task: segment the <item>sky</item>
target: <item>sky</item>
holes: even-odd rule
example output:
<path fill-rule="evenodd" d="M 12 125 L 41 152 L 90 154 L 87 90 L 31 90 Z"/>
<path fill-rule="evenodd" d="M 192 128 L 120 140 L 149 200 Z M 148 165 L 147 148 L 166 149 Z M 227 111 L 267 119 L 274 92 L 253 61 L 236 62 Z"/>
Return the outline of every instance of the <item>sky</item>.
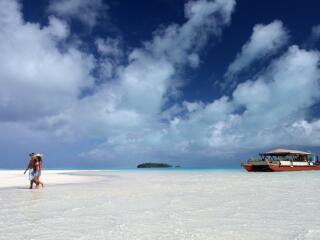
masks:
<path fill-rule="evenodd" d="M 2 153 L 0 168 L 23 168 L 28 160 L 28 152 L 43 152 L 45 168 L 132 168 L 143 162 L 161 162 L 188 167 L 210 168 L 215 167 L 238 167 L 240 161 L 274 148 L 292 148 L 319 153 L 320 139 L 320 18 L 318 12 L 320 2 L 316 0 L 301 1 L 197 0 L 136 0 L 54 0 L 0 0 L 0 149 Z"/>

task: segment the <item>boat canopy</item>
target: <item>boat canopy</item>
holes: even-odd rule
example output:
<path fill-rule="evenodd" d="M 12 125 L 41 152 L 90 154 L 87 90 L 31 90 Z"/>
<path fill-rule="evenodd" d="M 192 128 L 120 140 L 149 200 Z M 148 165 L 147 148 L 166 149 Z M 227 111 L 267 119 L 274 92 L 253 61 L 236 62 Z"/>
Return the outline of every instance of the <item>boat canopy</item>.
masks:
<path fill-rule="evenodd" d="M 307 152 L 295 150 L 283 149 L 276 149 L 265 153 L 260 153 L 260 155 L 263 155 L 267 156 L 265 155 L 274 156 L 278 156 L 295 155 L 308 155 L 312 154 Z"/>

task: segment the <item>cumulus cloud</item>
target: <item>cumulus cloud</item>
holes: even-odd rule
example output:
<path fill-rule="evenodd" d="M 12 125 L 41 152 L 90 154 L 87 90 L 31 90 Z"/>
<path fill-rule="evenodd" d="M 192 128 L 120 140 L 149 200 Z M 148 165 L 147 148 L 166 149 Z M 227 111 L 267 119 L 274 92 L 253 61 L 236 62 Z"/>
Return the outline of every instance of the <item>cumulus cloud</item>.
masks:
<path fill-rule="evenodd" d="M 175 94 L 176 89 L 181 83 L 177 81 L 182 70 L 187 67 L 197 67 L 199 63 L 199 53 L 208 39 L 212 35 L 220 35 L 223 27 L 228 24 L 235 5 L 235 0 L 222 1 L 218 0 L 213 2 L 204 0 L 186 3 L 186 22 L 181 26 L 173 24 L 155 31 L 152 40 L 145 43 L 144 47 L 131 51 L 127 60 L 128 64 L 116 63 L 112 74 L 103 74 L 111 79 L 97 86 L 93 86 L 94 80 L 91 72 L 96 68 L 122 57 L 123 53 L 120 49 L 118 40 L 109 38 L 96 40 L 96 45 L 101 58 L 99 64 L 95 57 L 78 49 L 76 45 L 68 44 L 66 40 L 69 36 L 70 30 L 67 23 L 53 16 L 49 17 L 49 25 L 42 28 L 37 24 L 27 23 L 21 18 L 20 5 L 15 1 L 1 1 L 3 14 L 0 20 L 1 28 L 1 48 L 2 52 L 1 61 L 5 63 L 0 68 L 2 77 L 1 100 L 1 120 L 7 122 L 19 122 L 23 126 L 36 132 L 47 132 L 50 136 L 67 141 L 80 141 L 90 136 L 90 139 L 98 138 L 107 139 L 98 146 L 103 146 L 104 150 L 100 151 L 95 148 L 91 151 L 95 153 L 108 152 L 119 159 L 130 152 L 132 155 L 146 153 L 146 157 L 164 151 L 161 142 L 167 131 L 162 121 L 161 112 L 167 98 Z M 49 7 L 57 15 L 59 9 L 62 15 L 73 16 L 74 9 L 78 9 L 77 1 L 67 1 L 66 12 L 58 7 L 64 2 L 58 1 Z M 84 94 L 89 87 L 94 91 L 90 94 Z M 61 42 L 66 44 L 63 50 L 58 48 Z"/>
<path fill-rule="evenodd" d="M 320 141 L 320 120 L 316 120 L 308 122 L 309 121 L 303 120 L 297 120 L 290 125 L 285 129 L 287 134 L 293 139 L 294 139 L 294 143 L 298 145 L 305 145 L 306 143 L 310 146 L 318 146 Z M 296 137 L 299 136 L 299 138 Z"/>
<path fill-rule="evenodd" d="M 235 4 L 233 0 L 208 1 L 204 0 L 192 1 L 185 5 L 186 22 L 181 25 L 173 24 L 159 29 L 154 32 L 151 40 L 144 43 L 141 48 L 132 49 L 128 54 L 122 47 L 122 40 L 115 38 L 98 38 L 95 42 L 97 57 L 79 49 L 76 45 L 67 41 L 71 33 L 68 23 L 51 15 L 48 26 L 41 27 L 37 24 L 26 22 L 22 19 L 20 5 L 15 1 L 0 0 L 0 62 L 1 85 L 0 94 L 0 141 L 6 143 L 4 148 L 10 149 L 13 142 L 18 142 L 18 148 L 26 150 L 37 146 L 52 152 L 58 148 L 68 156 L 95 161 L 100 160 L 107 165 L 129 165 L 128 161 L 135 163 L 142 161 L 183 161 L 205 159 L 229 155 L 239 151 L 278 145 L 315 145 L 319 143 L 319 138 L 309 138 L 313 133 L 317 133 L 320 128 L 319 120 L 307 121 L 308 109 L 319 102 L 319 64 L 320 56 L 318 51 L 306 50 L 294 45 L 284 53 L 272 60 L 270 64 L 250 79 L 237 85 L 231 95 L 219 98 L 207 103 L 200 100 L 192 102 L 174 98 L 184 83 L 181 79 L 185 68 L 198 68 L 201 63 L 201 52 L 210 37 L 219 37 L 224 27 L 230 23 Z M 245 56 L 247 60 L 236 72 L 246 68 L 258 59 L 272 55 L 286 43 L 287 33 L 281 22 L 276 21 L 268 25 L 257 25 L 252 36 L 236 59 L 234 63 Z M 268 42 L 262 42 L 263 36 L 268 36 Z M 60 49 L 61 42 L 65 48 Z"/>
<path fill-rule="evenodd" d="M 291 46 L 286 53 L 271 62 L 270 66 L 255 78 L 239 84 L 233 92 L 231 99 L 226 96 L 207 104 L 200 102 L 184 102 L 178 112 L 173 112 L 169 126 L 160 134 L 162 143 L 167 151 L 178 156 L 182 156 L 187 159 L 191 156 L 204 159 L 223 154 L 238 153 L 242 151 L 248 151 L 259 148 L 274 147 L 281 145 L 298 145 L 302 146 L 319 144 L 319 138 L 310 136 L 318 133 L 319 125 L 319 119 L 312 122 L 304 120 L 308 115 L 308 109 L 319 101 L 319 76 L 320 70 L 318 66 L 320 58 L 318 51 L 307 51 L 295 46 Z M 180 115 L 181 111 L 185 114 Z"/>
<path fill-rule="evenodd" d="M 115 77 L 117 70 L 118 67 L 125 58 L 125 53 L 122 39 L 118 37 L 119 38 L 111 38 L 109 37 L 105 39 L 101 38 L 96 38 L 95 43 L 99 55 L 98 59 L 99 71 L 100 74 L 99 79 L 109 80 Z"/>
<path fill-rule="evenodd" d="M 114 91 L 118 91 L 117 96 L 121 96 L 116 109 L 122 108 L 142 114 L 154 115 L 159 112 L 164 102 L 166 95 L 170 93 L 170 89 L 177 84 L 175 80 L 179 70 L 185 67 L 189 64 L 190 58 L 196 59 L 195 55 L 203 46 L 205 42 L 198 39 L 201 38 L 206 39 L 213 34 L 220 34 L 222 28 L 229 23 L 230 18 L 235 2 L 231 0 L 227 1 L 217 1 L 213 2 L 203 1 L 194 2 L 186 5 L 186 16 L 188 20 L 183 26 L 171 25 L 164 29 L 159 30 L 154 33 L 153 40 L 145 43 L 145 48 L 135 49 L 128 56 L 129 64 L 118 69 L 117 85 L 113 87 Z"/>
<path fill-rule="evenodd" d="M 18 121 L 37 118 L 38 115 L 44 116 L 57 114 L 66 106 L 71 105 L 77 98 L 83 88 L 90 87 L 93 81 L 90 74 L 94 64 L 94 59 L 89 55 L 82 52 L 71 46 L 60 52 L 58 45 L 62 41 L 68 36 L 69 30 L 66 23 L 54 17 L 49 17 L 49 26 L 42 28 L 37 24 L 25 23 L 19 11 L 20 7 L 16 1 L 1 1 L 0 14 L 0 50 L 1 54 L 0 59 L 1 84 L 0 93 L 0 121 Z"/>
<path fill-rule="evenodd" d="M 121 39 L 113 38 L 108 38 L 104 39 L 100 38 L 97 38 L 95 42 L 96 45 L 98 50 L 101 55 L 109 57 L 118 58 L 122 56 L 123 54 L 123 48 L 121 47 L 122 43 Z"/>
<path fill-rule="evenodd" d="M 259 133 L 266 137 L 263 138 L 275 144 L 297 144 L 298 138 L 289 138 L 285 135 L 283 130 L 298 119 L 304 119 L 307 115 L 307 111 L 311 106 L 319 101 L 319 66 L 319 53 L 316 51 L 307 51 L 295 46 L 291 46 L 287 52 L 277 60 L 274 60 L 269 69 L 259 75 L 258 79 L 254 81 L 248 81 L 239 85 L 233 93 L 234 103 L 246 108 L 242 116 L 242 128 L 252 131 L 253 135 Z M 278 135 L 284 134 L 282 137 Z"/>
<path fill-rule="evenodd" d="M 267 25 L 260 24 L 254 25 L 253 32 L 248 42 L 246 42 L 242 48 L 240 53 L 236 57 L 234 61 L 230 64 L 227 71 L 226 76 L 227 77 L 231 78 L 238 73 L 247 69 L 254 61 L 261 60 L 265 58 L 273 55 L 282 47 L 287 43 L 288 39 L 288 35 L 287 31 L 284 27 L 282 21 L 276 20 L 271 23 Z"/>
<path fill-rule="evenodd" d="M 229 0 L 228 1 L 218 0 L 214 1 L 201 0 L 197 1 L 191 1 L 185 5 L 185 17 L 189 20 L 181 26 L 173 24 L 163 29 L 160 29 L 154 33 L 154 39 L 146 44 L 146 48 L 151 52 L 154 57 L 166 59 L 174 64 L 183 64 L 191 60 L 191 65 L 197 65 L 198 59 L 197 53 L 207 41 L 208 37 L 212 35 L 220 35 L 224 25 L 230 24 L 231 15 L 235 6 L 235 0 Z"/>
<path fill-rule="evenodd" d="M 105 12 L 108 8 L 106 4 L 104 4 L 102 0 L 56 0 L 51 2 L 48 9 L 50 13 L 52 13 L 60 17 L 67 19 L 74 19 L 78 20 L 87 26 L 91 28 L 95 26 L 101 16 L 101 13 Z"/>
<path fill-rule="evenodd" d="M 77 119 L 82 119 L 83 109 L 86 109 L 85 113 L 92 116 L 88 119 L 88 125 L 96 127 L 100 134 L 103 130 L 107 138 L 107 142 L 101 145 L 103 149 L 92 151 L 93 155 L 100 155 L 103 150 L 108 153 L 112 152 L 121 159 L 122 152 L 131 152 L 132 159 L 135 153 L 141 156 L 144 152 L 144 158 L 163 151 L 167 144 L 163 139 L 168 131 L 161 121 L 161 111 L 168 98 L 179 85 L 179 75 L 181 70 L 188 66 L 195 67 L 198 63 L 198 55 L 210 35 L 220 35 L 223 27 L 230 22 L 230 16 L 235 5 L 235 1 L 218 1 L 212 2 L 200 0 L 202 1 L 192 2 L 186 5 L 186 23 L 180 26 L 174 24 L 156 31 L 151 41 L 145 43 L 145 47 L 133 50 L 129 55 L 129 65 L 118 67 L 116 81 L 105 85 L 93 96 L 83 99 L 72 114 Z"/>

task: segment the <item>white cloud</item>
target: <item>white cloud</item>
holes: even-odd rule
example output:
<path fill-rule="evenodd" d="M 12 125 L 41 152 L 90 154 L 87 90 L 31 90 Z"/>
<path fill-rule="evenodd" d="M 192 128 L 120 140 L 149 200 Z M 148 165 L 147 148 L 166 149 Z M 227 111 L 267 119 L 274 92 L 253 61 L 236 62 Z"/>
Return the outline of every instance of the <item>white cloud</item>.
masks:
<path fill-rule="evenodd" d="M 152 41 L 145 43 L 145 48 L 135 49 L 129 54 L 129 65 L 118 67 L 116 83 L 112 87 L 112 92 L 107 90 L 105 95 L 113 95 L 116 91 L 118 101 L 115 107 L 116 110 L 123 109 L 145 115 L 150 118 L 159 113 L 165 101 L 165 98 L 170 92 L 178 84 L 175 80 L 179 70 L 189 65 L 188 56 L 194 57 L 199 50 L 203 47 L 204 42 L 199 42 L 199 37 L 205 39 L 212 34 L 220 34 L 222 28 L 229 23 L 229 17 L 233 10 L 229 7 L 234 5 L 234 1 L 228 0 L 225 5 L 220 1 L 212 2 L 204 1 L 194 2 L 186 6 L 188 21 L 181 26 L 175 25 L 171 25 L 164 29 L 155 32 Z M 109 84 L 104 88 L 109 89 Z"/>
<path fill-rule="evenodd" d="M 95 43 L 100 54 L 111 58 L 118 58 L 123 56 L 123 51 L 121 45 L 121 40 L 119 39 L 111 38 L 101 39 L 103 38 L 100 38 L 96 39 Z"/>
<path fill-rule="evenodd" d="M 285 129 L 290 126 L 300 119 L 304 119 L 307 115 L 310 107 L 319 101 L 319 75 L 320 71 L 318 66 L 320 58 L 318 51 L 308 51 L 301 49 L 296 46 L 291 46 L 287 52 L 278 59 L 274 60 L 267 70 L 259 75 L 256 80 L 248 81 L 237 86 L 233 94 L 233 104 L 236 106 L 244 107 L 245 111 L 241 116 L 241 120 L 238 125 L 234 130 L 235 133 L 241 133 L 243 136 L 238 145 L 256 148 L 270 145 L 274 146 L 284 144 L 291 145 L 295 144 L 304 145 L 311 144 L 311 138 L 310 141 L 299 142 L 299 136 L 294 137 L 288 135 Z"/>
<path fill-rule="evenodd" d="M 55 0 L 50 2 L 49 8 L 49 12 L 54 14 L 60 17 L 68 19 L 76 19 L 80 21 L 84 24 L 91 28 L 95 26 L 98 22 L 99 18 L 103 12 L 105 13 L 108 8 L 103 2 L 102 0 Z"/>
<path fill-rule="evenodd" d="M 99 68 L 99 72 L 100 74 L 99 79 L 110 80 L 110 79 L 114 78 L 117 73 L 117 69 L 123 60 L 125 60 L 125 51 L 123 50 L 123 46 L 122 39 L 118 38 L 109 38 L 109 37 L 105 39 L 99 38 L 97 38 L 95 42 L 96 47 L 99 54 L 98 61 Z"/>
<path fill-rule="evenodd" d="M 238 73 L 246 69 L 255 61 L 260 60 L 273 55 L 282 47 L 287 43 L 288 39 L 288 34 L 281 21 L 277 20 L 267 25 L 259 24 L 254 26 L 252 34 L 249 41 L 245 43 L 240 53 L 236 57 L 234 61 L 229 65 L 228 70 L 226 74 L 227 77 L 231 78 Z"/>
<path fill-rule="evenodd" d="M 211 35 L 220 36 L 222 29 L 230 23 L 230 18 L 236 3 L 232 0 L 207 1 L 203 0 L 189 2 L 186 6 L 186 22 L 181 25 L 172 24 L 153 33 L 153 38 L 138 49 L 134 49 L 127 55 L 123 50 L 119 39 L 97 39 L 95 43 L 99 54 L 98 58 L 82 51 L 66 41 L 71 33 L 67 23 L 54 17 L 49 17 L 49 25 L 41 28 L 38 24 L 27 23 L 22 20 L 19 4 L 14 1 L 0 1 L 0 61 L 4 64 L 0 64 L 0 129 L 2 133 L 0 141 L 12 146 L 19 138 L 19 148 L 23 149 L 47 146 L 51 152 L 57 148 L 69 152 L 79 152 L 78 157 L 85 159 L 108 161 L 113 163 L 167 160 L 212 159 L 216 156 L 229 154 L 243 150 L 277 145 L 306 144 L 314 145 L 319 144 L 319 138 L 310 136 L 319 132 L 320 127 L 319 120 L 307 121 L 308 109 L 319 101 L 319 52 L 301 49 L 297 46 L 291 46 L 285 54 L 271 61 L 270 65 L 251 79 L 238 85 L 230 96 L 223 96 L 208 103 L 200 101 L 191 102 L 181 99 L 182 103 L 174 102 L 171 107 L 167 107 L 183 83 L 181 73 L 187 67 L 195 68 L 199 66 L 201 51 Z M 238 57 L 251 54 L 243 69 L 247 67 L 260 56 L 267 56 L 261 46 L 267 45 L 270 52 L 276 52 L 285 42 L 286 32 L 280 22 L 276 21 L 268 25 L 256 27 L 252 36 Z M 268 32 L 275 29 L 270 46 L 258 41 Z M 99 69 L 104 79 L 94 79 L 90 72 Z M 58 49 L 61 43 L 65 44 L 64 50 Z M 94 80 L 103 82 L 93 86 Z M 85 92 L 90 87 L 90 93 Z"/>
<path fill-rule="evenodd" d="M 131 158 L 143 153 L 145 158 L 151 155 L 155 156 L 158 153 L 165 154 L 165 149 L 169 143 L 164 140 L 168 133 L 166 127 L 161 121 L 162 115 L 161 110 L 167 99 L 179 84 L 179 71 L 186 67 L 192 62 L 191 66 L 196 67 L 198 59 L 197 54 L 202 48 L 210 34 L 219 35 L 223 27 L 229 23 L 235 1 L 218 1 L 212 2 L 200 0 L 202 1 L 192 2 L 186 5 L 186 12 L 187 22 L 181 26 L 171 25 L 155 32 L 152 41 L 145 43 L 145 48 L 135 49 L 129 54 L 129 65 L 118 67 L 116 80 L 106 84 L 95 94 L 82 100 L 71 114 L 73 123 L 80 119 L 82 128 L 91 133 L 95 132 L 100 134 L 103 132 L 108 140 L 96 149 L 91 151 L 92 157 L 99 155 L 104 151 L 119 157 L 128 157 L 127 152 L 131 153 Z M 81 156 L 88 156 L 86 153 Z"/>
<path fill-rule="evenodd" d="M 25 23 L 22 19 L 19 10 L 20 6 L 14 1 L 0 1 L 0 28 L 2 29 L 0 33 L 0 63 L 1 82 L 0 95 L 0 121 L 23 121 L 26 119 L 35 119 L 39 116 L 53 115 L 59 113 L 65 106 L 72 105 L 77 98 L 83 88 L 91 86 L 92 82 L 90 72 L 94 64 L 93 58 L 70 46 L 64 52 L 60 51 L 58 46 L 59 42 L 68 36 L 68 26 L 63 22 L 53 17 L 49 17 L 49 26 L 42 28 L 37 24 Z"/>
<path fill-rule="evenodd" d="M 316 120 L 309 122 L 305 120 L 299 120 L 295 122 L 294 122 L 286 128 L 286 130 L 287 134 L 291 137 L 294 143 L 294 144 L 301 145 L 305 145 L 306 143 L 310 146 L 314 146 L 318 147 L 320 142 L 320 120 Z"/>
<path fill-rule="evenodd" d="M 63 142 L 80 142 L 88 139 L 107 139 L 89 152 L 98 157 L 103 152 L 118 159 L 135 156 L 145 154 L 145 158 L 158 153 L 166 154 L 164 150 L 170 142 L 162 141 L 168 134 L 167 126 L 162 121 L 161 113 L 163 106 L 171 95 L 175 94 L 177 87 L 181 84 L 178 80 L 180 71 L 189 66 L 194 67 L 198 65 L 198 53 L 202 48 L 210 35 L 220 35 L 222 28 L 229 23 L 231 14 L 235 4 L 234 0 L 212 2 L 202 0 L 186 4 L 186 23 L 180 26 L 176 25 L 171 25 L 154 33 L 153 39 L 145 44 L 143 48 L 133 50 L 129 55 L 127 65 L 113 64 L 113 74 L 106 74 L 110 79 L 97 86 L 92 86 L 93 78 L 90 73 L 95 68 L 110 63 L 110 59 L 114 61 L 124 53 L 120 51 L 119 41 L 114 39 L 100 39 L 96 41 L 97 48 L 101 55 L 100 62 L 95 61 L 93 57 L 80 51 L 77 47 L 69 44 L 60 52 L 59 43 L 66 43 L 70 29 L 66 23 L 54 17 L 49 17 L 49 26 L 42 28 L 38 25 L 24 22 L 19 11 L 19 5 L 15 2 L 11 2 L 12 11 L 8 17 L 15 15 L 10 23 L 2 22 L 1 48 L 3 48 L 2 62 L 8 63 L 1 66 L 0 71 L 3 77 L 1 81 L 1 111 L 2 121 L 18 121 L 28 129 L 38 132 L 48 133 L 52 137 Z M 94 87 L 94 92 L 79 99 L 79 96 L 86 87 Z M 225 111 L 219 108 L 207 111 Z M 85 152 L 80 156 L 88 156 Z M 15 71 L 18 65 L 20 71 Z M 19 95 L 19 99 L 13 97 Z"/>
<path fill-rule="evenodd" d="M 68 25 L 64 22 L 60 20 L 53 16 L 50 16 L 49 19 L 49 25 L 46 29 L 47 33 L 53 35 L 51 36 L 58 38 L 55 40 L 62 40 L 68 37 L 69 33 L 69 29 Z"/>
<path fill-rule="evenodd" d="M 199 66 L 200 62 L 199 56 L 196 54 L 190 54 L 188 57 L 189 63 L 192 68 L 197 68 Z"/>
<path fill-rule="evenodd" d="M 189 158 L 189 157 L 206 159 L 221 154 L 227 154 L 253 150 L 259 148 L 269 148 L 284 145 L 315 145 L 320 143 L 319 138 L 310 136 L 319 133 L 319 120 L 310 123 L 303 119 L 308 116 L 308 109 L 319 101 L 319 65 L 320 56 L 317 51 L 307 51 L 295 46 L 291 46 L 288 51 L 279 58 L 274 60 L 267 69 L 259 74 L 256 79 L 252 79 L 237 86 L 231 99 L 225 96 L 208 104 L 200 102 L 184 102 L 182 105 L 178 112 L 186 112 L 182 117 L 173 110 L 169 128 L 163 127 L 157 143 L 162 145 L 162 150 L 170 153 L 175 156 Z M 160 155 L 169 157 L 159 149 Z M 143 141 L 144 146 L 149 142 Z"/>
<path fill-rule="evenodd" d="M 174 64 L 185 64 L 190 58 L 196 61 L 195 59 L 198 51 L 206 43 L 209 36 L 213 35 L 220 35 L 224 25 L 230 24 L 231 15 L 235 6 L 235 0 L 229 0 L 226 1 L 222 0 L 210 1 L 204 0 L 200 0 L 198 1 L 191 1 L 185 5 L 185 15 L 188 20 L 186 23 L 181 26 L 173 24 L 164 29 L 161 29 L 155 32 L 153 41 L 147 43 L 146 47 L 152 54 L 155 58 L 165 58 Z"/>

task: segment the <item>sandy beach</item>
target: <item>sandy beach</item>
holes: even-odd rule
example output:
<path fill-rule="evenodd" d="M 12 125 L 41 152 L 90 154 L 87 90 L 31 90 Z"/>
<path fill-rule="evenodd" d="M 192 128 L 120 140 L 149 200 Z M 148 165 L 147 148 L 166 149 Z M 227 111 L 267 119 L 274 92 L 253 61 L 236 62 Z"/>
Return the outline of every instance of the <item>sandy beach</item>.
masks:
<path fill-rule="evenodd" d="M 98 177 L 90 177 L 82 175 L 74 175 L 74 173 L 78 173 L 82 171 L 74 170 L 44 170 L 41 179 L 45 185 L 70 184 L 82 183 L 89 182 L 99 181 L 101 179 Z M 21 188 L 29 186 L 28 171 L 25 175 L 23 174 L 24 170 L 0 170 L 0 188 Z"/>
<path fill-rule="evenodd" d="M 27 178 L 20 172 L 0 172 L 1 183 L 0 194 L 0 240 L 14 239 L 21 240 L 29 239 L 40 240 L 58 239 L 135 240 L 259 240 L 317 240 L 320 233 L 320 217 L 318 213 L 320 206 L 318 187 L 320 183 L 320 172 L 256 173 L 249 173 L 242 171 L 124 171 L 45 171 L 42 177 L 47 186 L 43 189 L 27 190 Z"/>

